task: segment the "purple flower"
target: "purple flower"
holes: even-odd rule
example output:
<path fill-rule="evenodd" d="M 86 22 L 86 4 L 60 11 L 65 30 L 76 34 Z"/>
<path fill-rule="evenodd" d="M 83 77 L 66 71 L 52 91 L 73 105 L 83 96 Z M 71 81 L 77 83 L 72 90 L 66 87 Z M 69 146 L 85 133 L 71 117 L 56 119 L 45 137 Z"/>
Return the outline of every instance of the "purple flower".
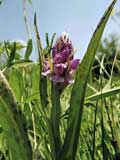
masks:
<path fill-rule="evenodd" d="M 71 42 L 67 34 L 68 33 L 63 32 L 62 34 L 57 40 L 53 48 L 53 54 L 52 52 L 53 59 L 57 54 L 61 54 L 63 59 L 61 59 L 65 62 L 69 57 L 72 57 L 74 50 Z"/>
<path fill-rule="evenodd" d="M 70 63 L 70 67 L 73 71 L 74 70 L 78 67 L 80 60 L 78 59 L 73 59 L 75 60 L 71 60 Z"/>
<path fill-rule="evenodd" d="M 78 59 L 74 59 L 74 51 L 72 43 L 69 38 L 67 34 L 65 33 L 63 33 L 57 40 L 54 46 L 53 46 L 51 59 L 45 58 L 43 68 L 42 74 L 45 76 L 48 76 L 52 82 L 53 81 L 55 83 L 63 83 L 67 86 L 68 84 L 73 83 L 73 81 L 72 76 L 74 72 L 77 68 L 80 62 L 80 60 Z"/>
<path fill-rule="evenodd" d="M 63 59 L 62 55 L 59 53 L 57 54 L 56 55 L 53 59 L 54 63 L 54 64 L 58 64 L 62 63 Z"/>
<path fill-rule="evenodd" d="M 57 75 L 62 75 L 64 71 L 65 65 L 63 64 L 55 64 L 54 67 L 54 73 Z"/>

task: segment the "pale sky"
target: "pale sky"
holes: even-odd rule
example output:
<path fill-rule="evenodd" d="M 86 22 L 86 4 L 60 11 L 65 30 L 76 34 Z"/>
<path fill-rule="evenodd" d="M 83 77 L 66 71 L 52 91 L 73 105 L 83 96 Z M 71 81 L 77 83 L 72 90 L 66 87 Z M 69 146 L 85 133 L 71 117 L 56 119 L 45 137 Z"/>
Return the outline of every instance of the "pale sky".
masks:
<path fill-rule="evenodd" d="M 56 32 L 58 37 L 63 31 L 68 32 L 69 35 L 75 47 L 74 48 L 78 49 L 77 53 L 76 53 L 78 57 L 84 55 L 90 39 L 95 28 L 100 19 L 108 5 L 110 4 L 111 0 L 33 0 L 33 4 L 32 6 L 28 4 L 27 6 L 27 10 L 28 22 L 30 27 L 32 38 L 35 39 L 33 21 L 33 17 L 36 10 L 37 16 L 38 26 L 42 41 L 43 45 L 45 44 L 45 34 L 47 31 L 50 35 L 54 32 Z M 3 4 L 0 7 L 0 41 L 7 40 L 21 40 L 26 41 L 27 39 L 26 29 L 24 23 L 23 19 L 22 4 L 22 0 L 3 0 Z M 110 33 L 116 33 L 120 35 L 120 30 L 117 24 L 115 24 L 111 18 L 110 19 L 107 25 L 103 36 L 105 36 L 109 34 Z M 115 11 L 119 9 L 120 11 L 120 1 L 118 0 L 118 2 L 115 7 Z M 36 57 L 36 53 L 32 53 L 34 54 L 32 56 L 34 60 Z"/>

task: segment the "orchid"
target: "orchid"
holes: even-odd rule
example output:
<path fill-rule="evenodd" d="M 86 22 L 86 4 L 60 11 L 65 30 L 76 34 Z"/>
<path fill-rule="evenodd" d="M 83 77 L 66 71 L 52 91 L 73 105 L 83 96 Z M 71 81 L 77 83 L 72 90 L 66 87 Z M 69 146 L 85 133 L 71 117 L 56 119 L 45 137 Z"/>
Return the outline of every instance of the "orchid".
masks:
<path fill-rule="evenodd" d="M 48 57 L 44 59 L 44 64 L 43 68 L 42 75 L 50 77 L 48 78 L 55 83 L 65 83 L 66 85 L 71 83 L 72 82 L 72 77 L 80 62 L 80 60 L 78 59 L 74 59 L 74 51 L 72 43 L 70 39 L 69 38 L 67 33 L 63 32 L 62 34 L 57 40 L 55 44 L 52 49 L 52 53 L 51 57 L 52 58 Z"/>

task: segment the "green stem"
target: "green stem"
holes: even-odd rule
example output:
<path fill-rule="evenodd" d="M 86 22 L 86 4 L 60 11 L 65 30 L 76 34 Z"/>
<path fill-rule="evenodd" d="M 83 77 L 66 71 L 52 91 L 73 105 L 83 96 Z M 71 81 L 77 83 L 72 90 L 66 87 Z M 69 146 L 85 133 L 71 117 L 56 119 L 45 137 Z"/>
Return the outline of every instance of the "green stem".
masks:
<path fill-rule="evenodd" d="M 61 149 L 61 145 L 60 130 L 60 122 L 61 108 L 60 99 L 60 95 L 59 86 L 55 84 L 52 83 L 51 94 L 51 98 L 52 106 L 50 118 L 51 126 L 54 138 L 54 144 L 55 144 L 54 148 L 55 146 L 54 151 L 55 155 L 54 156 L 55 160 L 58 160 L 59 158 L 59 154 Z"/>
<path fill-rule="evenodd" d="M 93 146 L 92 159 L 92 160 L 96 159 L 94 157 L 95 151 L 95 147 L 96 133 L 96 125 L 97 117 L 98 105 L 98 101 L 96 102 L 95 111 L 94 122 L 93 135 Z"/>

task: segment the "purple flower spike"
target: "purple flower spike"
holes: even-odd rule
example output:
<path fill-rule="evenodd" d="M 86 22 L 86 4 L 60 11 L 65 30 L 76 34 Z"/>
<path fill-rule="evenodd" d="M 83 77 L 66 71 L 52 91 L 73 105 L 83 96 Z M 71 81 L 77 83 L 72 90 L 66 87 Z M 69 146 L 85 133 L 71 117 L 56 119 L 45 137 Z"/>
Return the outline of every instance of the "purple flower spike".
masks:
<path fill-rule="evenodd" d="M 55 65 L 54 66 L 54 70 L 55 74 L 61 76 L 63 74 L 64 70 L 64 65 L 62 64 L 57 64 Z"/>
<path fill-rule="evenodd" d="M 59 55 L 59 53 L 64 55 L 64 53 L 67 57 L 68 59 L 70 55 L 72 55 L 74 50 L 71 42 L 69 38 L 67 33 L 63 32 L 62 34 L 57 40 L 53 48 L 53 59 L 58 53 Z"/>
<path fill-rule="evenodd" d="M 54 62 L 54 64 L 58 64 L 62 63 L 62 55 L 60 54 L 56 54 L 56 55 L 53 60 Z"/>
<path fill-rule="evenodd" d="M 67 33 L 64 32 L 57 40 L 55 44 L 52 49 L 52 54 L 51 59 L 45 58 L 43 68 L 42 74 L 49 77 L 49 79 L 55 83 L 61 83 L 65 85 L 63 86 L 67 86 L 69 84 L 74 82 L 72 78 L 74 76 L 72 76 L 74 72 L 77 68 L 80 62 L 80 60 L 78 59 L 74 59 L 74 51 L 72 43 L 69 38 L 67 34 Z M 52 71 L 51 69 L 52 67 Z"/>

